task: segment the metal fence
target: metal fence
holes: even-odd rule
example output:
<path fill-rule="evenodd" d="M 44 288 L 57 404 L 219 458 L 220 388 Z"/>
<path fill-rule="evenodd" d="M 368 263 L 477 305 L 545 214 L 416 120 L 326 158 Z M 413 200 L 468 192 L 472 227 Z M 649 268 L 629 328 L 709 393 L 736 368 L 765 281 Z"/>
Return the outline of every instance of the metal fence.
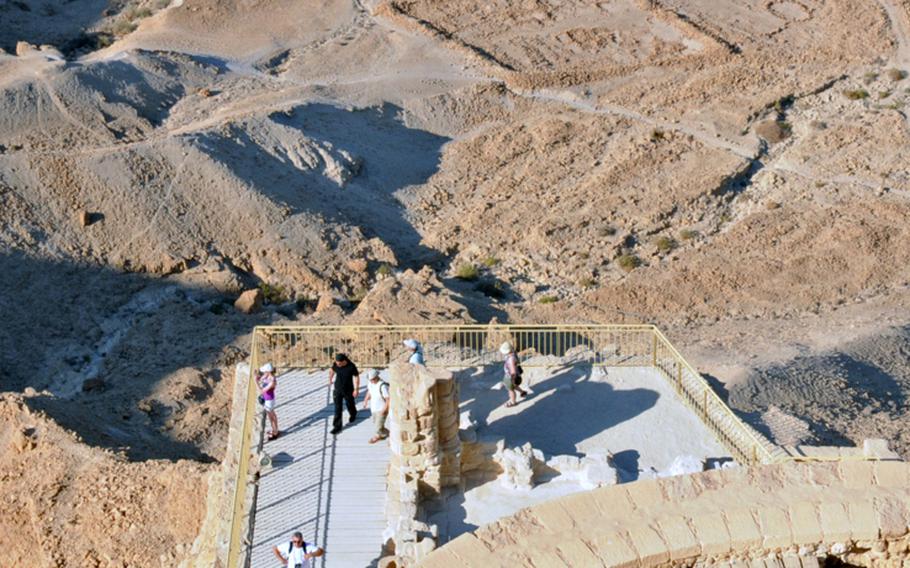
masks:
<path fill-rule="evenodd" d="M 502 362 L 499 346 L 507 340 L 513 345 L 524 367 L 547 367 L 568 363 L 583 363 L 599 366 L 654 367 L 671 384 L 681 400 L 689 406 L 727 448 L 736 460 L 745 464 L 769 463 L 781 459 L 782 451 L 736 416 L 654 325 L 404 325 L 400 326 L 332 326 L 258 327 L 254 330 L 251 349 L 251 371 L 267 361 L 280 370 L 326 368 L 337 352 L 344 352 L 361 367 L 385 368 L 394 361 L 406 359 L 408 353 L 401 341 L 412 337 L 422 344 L 427 366 L 450 368 L 473 367 Z M 250 476 L 249 464 L 257 421 L 255 384 L 250 379 L 244 413 L 242 443 L 233 506 L 228 563 L 231 567 L 245 566 L 251 529 L 251 515 L 255 481 Z"/>

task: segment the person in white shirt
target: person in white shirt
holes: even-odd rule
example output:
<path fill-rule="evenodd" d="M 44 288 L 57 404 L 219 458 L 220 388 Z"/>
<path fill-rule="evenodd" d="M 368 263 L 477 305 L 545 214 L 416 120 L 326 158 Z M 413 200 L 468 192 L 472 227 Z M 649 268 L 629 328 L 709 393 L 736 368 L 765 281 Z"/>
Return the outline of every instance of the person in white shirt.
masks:
<path fill-rule="evenodd" d="M 389 431 L 385 428 L 385 424 L 389 410 L 390 399 L 389 384 L 381 380 L 377 370 L 372 369 L 366 373 L 368 379 L 367 388 L 367 393 L 363 404 L 363 408 L 370 408 L 375 428 L 375 434 L 368 442 L 372 444 L 388 437 Z"/>
<path fill-rule="evenodd" d="M 403 345 L 410 351 L 408 362 L 411 364 L 425 365 L 422 348 L 419 342 L 414 339 L 410 338 L 403 341 Z"/>
<path fill-rule="evenodd" d="M 301 532 L 294 532 L 290 541 L 280 543 L 273 548 L 273 552 L 283 566 L 290 568 L 310 568 L 311 564 L 310 559 L 323 556 L 324 552 L 321 548 L 305 542 Z"/>

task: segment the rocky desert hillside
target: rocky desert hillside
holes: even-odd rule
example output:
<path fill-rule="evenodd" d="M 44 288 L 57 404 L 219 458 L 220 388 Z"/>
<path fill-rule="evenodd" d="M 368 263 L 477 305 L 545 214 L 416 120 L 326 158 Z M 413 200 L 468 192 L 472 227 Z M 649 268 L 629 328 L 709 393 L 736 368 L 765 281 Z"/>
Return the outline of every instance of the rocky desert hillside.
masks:
<path fill-rule="evenodd" d="M 654 322 L 663 328 L 743 416 L 779 440 L 849 443 L 880 435 L 910 456 L 905 397 L 910 391 L 910 77 L 910 1 L 864 0 L 741 2 L 646 0 L 579 1 L 277 0 L 0 0 L 0 360 L 5 440 L 0 459 L 0 494 L 8 529 L 0 532 L 0 564 L 169 566 L 187 560 L 200 524 L 207 480 L 223 453 L 235 362 L 245 359 L 251 327 L 266 323 L 478 321 Z M 251 315 L 234 308 L 241 291 L 260 289 L 266 305 Z M 122 539 L 132 525 L 149 537 L 139 551 Z M 56 554 L 62 533 L 84 541 L 70 554 Z M 142 499 L 178 507 L 166 515 L 147 510 Z M 91 533 L 98 522 L 123 529 Z M 98 478 L 123 491 L 99 490 Z"/>

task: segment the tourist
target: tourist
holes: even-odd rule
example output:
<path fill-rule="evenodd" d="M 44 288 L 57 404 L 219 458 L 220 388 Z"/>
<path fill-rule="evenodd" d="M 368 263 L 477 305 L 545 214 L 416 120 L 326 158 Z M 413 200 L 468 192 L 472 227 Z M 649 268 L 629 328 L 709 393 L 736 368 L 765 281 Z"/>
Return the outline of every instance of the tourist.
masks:
<path fill-rule="evenodd" d="M 388 437 L 389 433 L 385 426 L 386 420 L 389 412 L 390 398 L 389 385 L 381 379 L 378 371 L 372 368 L 367 374 L 368 383 L 367 386 L 367 393 L 364 400 L 363 407 L 365 410 L 369 404 L 375 428 L 375 434 L 369 441 L 370 445 Z"/>
<path fill-rule="evenodd" d="M 410 351 L 408 362 L 409 364 L 425 365 L 424 357 L 422 348 L 419 342 L 414 339 L 410 338 L 403 341 L 403 345 Z"/>
<path fill-rule="evenodd" d="M 332 434 L 338 434 L 342 429 L 342 404 L 346 404 L 349 415 L 349 424 L 355 422 L 357 414 L 356 399 L 360 386 L 359 372 L 355 364 L 342 352 L 335 355 L 334 362 L 329 372 L 329 388 L 334 384 L 333 396 L 334 406 L 334 416 Z"/>
<path fill-rule="evenodd" d="M 270 429 L 267 434 L 267 440 L 274 440 L 279 436 L 279 432 L 277 415 L 275 411 L 275 392 L 277 385 L 277 380 L 274 375 L 274 368 L 271 363 L 267 363 L 258 370 L 256 379 L 260 400 L 270 424 Z"/>
<path fill-rule="evenodd" d="M 503 381 L 502 381 L 508 392 L 509 401 L 505 404 L 508 408 L 516 405 L 516 390 L 523 397 L 529 394 L 519 386 L 522 381 L 522 370 L 513 346 L 508 342 L 504 342 L 500 347 L 500 352 L 505 355 Z"/>
<path fill-rule="evenodd" d="M 292 539 L 288 542 L 283 542 L 273 547 L 273 552 L 283 566 L 287 566 L 290 568 L 311 568 L 310 559 L 323 556 L 324 550 L 304 541 L 301 532 L 293 532 Z"/>

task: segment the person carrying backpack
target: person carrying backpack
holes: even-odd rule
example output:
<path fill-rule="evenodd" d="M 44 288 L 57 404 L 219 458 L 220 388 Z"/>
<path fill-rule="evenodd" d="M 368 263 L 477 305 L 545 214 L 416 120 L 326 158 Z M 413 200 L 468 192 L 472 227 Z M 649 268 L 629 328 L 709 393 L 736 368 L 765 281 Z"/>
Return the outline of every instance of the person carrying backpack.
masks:
<path fill-rule="evenodd" d="M 283 542 L 273 547 L 273 552 L 283 566 L 290 568 L 310 568 L 311 564 L 310 559 L 323 556 L 324 552 L 321 548 L 305 542 L 301 532 L 294 532 L 291 541 L 287 542 Z"/>
<path fill-rule="evenodd" d="M 524 398 L 528 393 L 519 386 L 522 381 L 523 370 L 513 347 L 510 342 L 504 342 L 500 347 L 500 352 L 506 357 L 504 363 L 504 374 L 502 382 L 508 391 L 509 401 L 505 404 L 508 408 L 516 405 L 516 390 Z"/>
<path fill-rule="evenodd" d="M 385 424 L 389 410 L 390 398 L 389 385 L 380 378 L 378 371 L 372 369 L 366 373 L 368 379 L 367 392 L 363 405 L 363 409 L 370 408 L 376 432 L 374 436 L 369 440 L 370 445 L 388 437 L 389 431 L 385 428 Z"/>

